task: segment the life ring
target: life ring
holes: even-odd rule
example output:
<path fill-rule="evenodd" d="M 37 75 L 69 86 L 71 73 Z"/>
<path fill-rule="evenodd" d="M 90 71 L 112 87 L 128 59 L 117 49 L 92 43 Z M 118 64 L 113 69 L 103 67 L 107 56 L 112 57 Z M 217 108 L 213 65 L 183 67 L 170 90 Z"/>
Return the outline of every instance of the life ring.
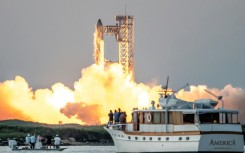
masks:
<path fill-rule="evenodd" d="M 150 123 L 152 119 L 151 113 L 148 113 L 146 117 L 147 117 L 147 122 Z"/>

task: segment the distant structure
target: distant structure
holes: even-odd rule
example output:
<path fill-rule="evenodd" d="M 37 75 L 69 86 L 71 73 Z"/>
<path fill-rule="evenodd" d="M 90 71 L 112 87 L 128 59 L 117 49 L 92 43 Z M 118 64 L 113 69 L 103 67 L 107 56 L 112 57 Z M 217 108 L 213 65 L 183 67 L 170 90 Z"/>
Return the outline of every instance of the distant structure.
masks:
<path fill-rule="evenodd" d="M 98 20 L 96 28 L 96 35 L 94 57 L 95 63 L 100 65 L 103 64 L 104 66 L 108 65 L 112 63 L 104 58 L 104 34 L 115 36 L 116 42 L 118 42 L 119 50 L 119 64 L 121 64 L 123 68 L 123 72 L 126 74 L 130 74 L 132 76 L 130 80 L 134 80 L 134 17 L 132 16 L 128 16 L 124 15 L 126 16 L 116 16 L 116 21 L 117 21 L 116 25 L 103 26 L 101 19 Z"/>

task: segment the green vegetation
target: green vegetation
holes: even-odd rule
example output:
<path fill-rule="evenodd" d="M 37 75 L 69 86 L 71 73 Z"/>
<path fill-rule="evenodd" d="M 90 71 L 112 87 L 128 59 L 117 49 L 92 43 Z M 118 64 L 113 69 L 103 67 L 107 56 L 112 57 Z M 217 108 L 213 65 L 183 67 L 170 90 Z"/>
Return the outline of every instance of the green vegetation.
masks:
<path fill-rule="evenodd" d="M 74 139 L 78 142 L 112 142 L 110 135 L 103 129 L 103 126 L 84 126 L 77 124 L 64 124 L 60 125 L 54 124 L 46 124 L 34 122 L 29 122 L 18 120 L 7 120 L 3 121 L 0 121 L 0 140 L 5 141 L 9 138 L 15 138 L 19 140 L 20 142 L 24 142 L 24 139 L 27 134 L 33 134 L 40 135 L 44 137 L 49 134 L 53 136 L 54 137 L 57 133 L 63 139 L 76 138 Z"/>

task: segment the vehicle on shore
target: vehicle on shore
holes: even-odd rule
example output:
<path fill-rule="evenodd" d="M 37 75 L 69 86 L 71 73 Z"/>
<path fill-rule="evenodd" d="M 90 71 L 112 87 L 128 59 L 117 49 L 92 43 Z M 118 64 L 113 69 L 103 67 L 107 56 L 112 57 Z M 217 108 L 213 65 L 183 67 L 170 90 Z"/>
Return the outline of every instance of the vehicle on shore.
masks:
<path fill-rule="evenodd" d="M 159 104 L 160 108 L 155 108 L 155 102 L 152 100 L 152 106 L 148 109 L 133 109 L 132 116 L 132 122 L 125 124 L 118 124 L 108 125 L 104 128 L 111 136 L 114 142 L 116 148 L 116 152 L 122 153 L 131 152 L 177 152 L 184 153 L 182 152 L 191 153 L 203 152 L 222 153 L 244 153 L 244 142 L 241 125 L 238 118 L 239 112 L 238 110 L 231 110 L 223 108 L 222 96 L 216 96 L 218 100 L 222 102 L 222 108 L 214 109 L 218 102 L 210 99 L 198 99 L 193 102 L 189 102 L 176 98 L 175 95 L 179 90 L 169 95 L 166 94 L 168 89 L 166 86 L 165 91 L 160 92 Z M 207 91 L 211 94 L 211 92 Z"/>

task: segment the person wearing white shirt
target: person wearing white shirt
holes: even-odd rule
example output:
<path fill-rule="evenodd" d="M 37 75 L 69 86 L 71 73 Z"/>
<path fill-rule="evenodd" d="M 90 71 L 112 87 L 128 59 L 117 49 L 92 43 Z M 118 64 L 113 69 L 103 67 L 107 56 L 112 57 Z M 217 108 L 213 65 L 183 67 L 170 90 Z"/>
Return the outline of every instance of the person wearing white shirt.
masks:
<path fill-rule="evenodd" d="M 54 145 L 56 149 L 58 149 L 61 143 L 61 139 L 57 134 L 56 137 L 54 139 Z"/>

